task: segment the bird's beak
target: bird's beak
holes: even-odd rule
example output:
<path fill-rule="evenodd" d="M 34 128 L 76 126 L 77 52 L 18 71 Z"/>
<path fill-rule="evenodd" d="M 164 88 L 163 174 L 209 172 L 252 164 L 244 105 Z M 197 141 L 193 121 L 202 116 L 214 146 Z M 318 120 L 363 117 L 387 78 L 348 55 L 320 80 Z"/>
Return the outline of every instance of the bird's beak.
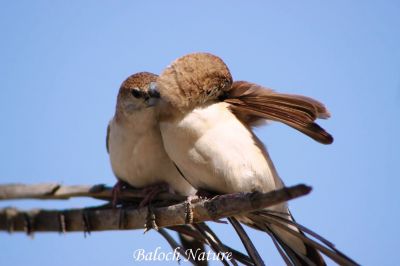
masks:
<path fill-rule="evenodd" d="M 155 82 L 151 82 L 149 86 L 149 89 L 148 94 L 150 98 L 148 100 L 148 106 L 154 106 L 158 103 L 160 98 L 160 94 L 158 90 Z"/>

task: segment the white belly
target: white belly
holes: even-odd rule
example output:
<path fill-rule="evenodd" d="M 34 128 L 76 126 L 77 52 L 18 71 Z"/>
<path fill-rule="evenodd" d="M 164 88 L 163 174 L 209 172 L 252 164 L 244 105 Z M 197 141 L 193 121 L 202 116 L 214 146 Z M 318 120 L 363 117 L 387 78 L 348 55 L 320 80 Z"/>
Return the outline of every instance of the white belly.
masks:
<path fill-rule="evenodd" d="M 115 123 L 111 122 L 111 126 L 109 140 L 109 150 L 111 163 L 114 173 L 118 178 L 134 187 L 140 188 L 162 182 L 168 183 L 173 190 L 182 195 L 191 195 L 196 191 L 187 183 L 176 169 L 166 153 L 163 146 L 161 136 L 158 128 L 154 127 L 139 133 L 133 129 L 123 128 Z"/>
<path fill-rule="evenodd" d="M 257 140 L 252 134 L 227 108 L 227 103 L 216 103 L 205 107 L 198 108 L 176 120 L 161 122 L 160 126 L 165 148 L 169 156 L 179 167 L 191 184 L 196 187 L 221 193 L 228 193 L 250 191 L 271 191 L 282 185 L 266 152 L 261 145 L 257 145 Z"/>

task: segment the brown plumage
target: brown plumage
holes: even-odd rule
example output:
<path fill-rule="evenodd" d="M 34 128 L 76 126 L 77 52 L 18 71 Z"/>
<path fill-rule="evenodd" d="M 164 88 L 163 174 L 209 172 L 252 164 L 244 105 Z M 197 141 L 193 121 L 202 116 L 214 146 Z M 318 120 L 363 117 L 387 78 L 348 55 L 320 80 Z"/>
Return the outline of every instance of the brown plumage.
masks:
<path fill-rule="evenodd" d="M 188 181 L 197 189 L 208 190 L 218 193 L 228 193 L 254 191 L 261 191 L 265 192 L 281 188 L 284 186 L 275 169 L 266 149 L 257 143 L 257 138 L 251 131 L 250 127 L 262 120 L 273 120 L 282 122 L 323 143 L 331 143 L 333 138 L 314 122 L 318 118 L 328 118 L 329 114 L 325 107 L 315 100 L 303 96 L 280 94 L 248 82 L 233 82 L 228 68 L 222 60 L 213 55 L 205 53 L 197 53 L 184 56 L 172 63 L 160 76 L 157 81 L 157 88 L 161 95 L 162 104 L 160 108 L 161 114 L 160 127 L 166 151 Z M 295 265 L 326 265 L 320 251 L 337 262 L 346 261 L 346 265 L 355 265 L 352 261 L 337 253 L 335 249 L 329 249 L 320 245 L 303 234 L 303 228 L 294 222 L 285 202 L 263 210 L 238 217 L 242 222 L 268 233 L 277 245 L 283 257 Z M 274 213 L 285 220 L 276 222 L 270 213 Z"/>
<path fill-rule="evenodd" d="M 211 54 L 203 53 L 196 53 L 189 56 L 182 57 L 173 62 L 170 66 L 166 68 L 157 81 L 157 85 L 161 94 L 161 97 L 180 110 L 189 109 L 205 103 L 211 99 L 216 99 L 225 91 L 231 89 L 232 79 L 229 69 L 220 58 Z M 207 64 L 208 68 L 198 68 L 193 66 Z"/>
<path fill-rule="evenodd" d="M 330 117 L 329 112 L 323 104 L 311 98 L 304 96 L 279 93 L 256 84 L 244 81 L 232 81 L 232 77 L 228 68 L 224 62 L 218 57 L 207 53 L 195 53 L 188 56 L 184 56 L 174 61 L 170 66 L 166 68 L 157 81 L 157 85 L 163 99 L 179 110 L 186 110 L 208 102 L 223 100 L 225 102 L 229 103 L 232 111 L 237 117 L 247 125 L 252 126 L 259 124 L 261 120 L 271 120 L 281 122 L 292 127 L 319 142 L 325 144 L 331 144 L 334 138 L 322 128 L 318 124 L 314 122 L 317 118 L 325 119 Z M 196 66 L 207 65 L 207 67 L 193 67 Z"/>
<path fill-rule="evenodd" d="M 117 99 L 116 112 L 114 117 L 110 122 L 107 128 L 106 146 L 110 156 L 112 168 L 118 180 L 137 188 L 141 188 L 150 187 L 159 183 L 167 183 L 173 191 L 179 194 L 186 195 L 194 195 L 195 189 L 186 182 L 176 169 L 173 163 L 168 157 L 164 150 L 159 130 L 156 109 L 152 106 L 151 91 L 151 83 L 156 81 L 158 76 L 152 73 L 146 72 L 141 72 L 129 76 L 121 85 Z M 185 250 L 193 247 L 205 252 L 204 242 L 193 238 L 189 240 L 178 231 L 178 235 L 183 239 L 182 246 Z M 208 265 L 201 261 L 196 263 L 199 265 Z"/>
<path fill-rule="evenodd" d="M 331 144 L 333 141 L 333 137 L 317 124 L 314 121 L 318 118 L 326 119 L 330 117 L 329 112 L 323 104 L 311 98 L 305 96 L 277 93 L 270 89 L 265 88 L 256 84 L 244 81 L 235 81 L 230 89 L 225 96 L 226 97 L 224 101 L 231 104 L 231 110 L 245 123 L 249 125 L 256 125 L 262 119 L 272 120 L 284 123 L 294 128 L 307 135 L 315 140 L 324 144 Z"/>
<path fill-rule="evenodd" d="M 148 72 L 140 72 L 130 76 L 121 84 L 117 98 L 116 110 L 115 117 L 117 120 L 124 119 L 133 109 L 128 107 L 131 106 L 131 101 L 132 97 L 138 98 L 137 108 L 145 108 L 147 105 L 146 100 L 150 99 L 150 95 L 148 95 L 149 87 L 152 82 L 156 82 L 158 75 Z M 155 119 L 155 115 L 151 118 Z"/>

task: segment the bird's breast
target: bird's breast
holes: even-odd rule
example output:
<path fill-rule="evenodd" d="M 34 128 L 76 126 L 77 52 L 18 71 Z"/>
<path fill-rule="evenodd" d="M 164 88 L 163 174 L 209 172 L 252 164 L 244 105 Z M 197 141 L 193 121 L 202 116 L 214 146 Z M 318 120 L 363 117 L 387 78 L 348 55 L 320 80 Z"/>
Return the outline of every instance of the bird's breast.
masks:
<path fill-rule="evenodd" d="M 165 148 L 172 160 L 177 164 L 191 184 L 197 188 L 207 189 L 221 193 L 229 193 L 245 191 L 268 191 L 275 188 L 274 169 L 268 160 L 266 151 L 259 145 L 251 131 L 240 122 L 230 111 L 227 103 L 215 103 L 204 107 L 197 108 L 177 119 L 169 120 L 161 123 L 161 130 Z"/>

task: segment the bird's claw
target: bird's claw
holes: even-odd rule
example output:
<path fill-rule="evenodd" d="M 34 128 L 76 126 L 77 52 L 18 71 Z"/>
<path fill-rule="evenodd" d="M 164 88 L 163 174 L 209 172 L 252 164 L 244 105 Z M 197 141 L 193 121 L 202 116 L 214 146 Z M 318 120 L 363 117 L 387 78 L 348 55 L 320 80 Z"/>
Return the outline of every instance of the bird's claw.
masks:
<path fill-rule="evenodd" d="M 119 179 L 113 187 L 112 190 L 112 207 L 115 208 L 116 208 L 118 203 L 119 203 L 119 195 L 126 185 L 126 183 L 120 180 Z"/>
<path fill-rule="evenodd" d="M 162 192 L 168 191 L 170 188 L 168 184 L 164 183 L 161 183 L 150 186 L 149 186 L 143 189 L 143 191 L 145 195 L 141 202 L 140 201 L 139 208 L 141 208 L 150 205 L 153 200 L 154 200 L 156 196 Z"/>
<path fill-rule="evenodd" d="M 192 195 L 188 196 L 185 202 L 185 223 L 188 224 L 192 224 L 193 222 L 193 207 L 192 203 L 194 202 L 198 202 L 202 200 L 199 196 L 195 195 Z"/>
<path fill-rule="evenodd" d="M 153 208 L 149 203 L 148 207 L 148 211 L 146 219 L 145 228 L 144 233 L 146 233 L 150 230 L 153 229 L 158 230 L 158 227 L 156 221 L 156 216 L 154 212 Z"/>

